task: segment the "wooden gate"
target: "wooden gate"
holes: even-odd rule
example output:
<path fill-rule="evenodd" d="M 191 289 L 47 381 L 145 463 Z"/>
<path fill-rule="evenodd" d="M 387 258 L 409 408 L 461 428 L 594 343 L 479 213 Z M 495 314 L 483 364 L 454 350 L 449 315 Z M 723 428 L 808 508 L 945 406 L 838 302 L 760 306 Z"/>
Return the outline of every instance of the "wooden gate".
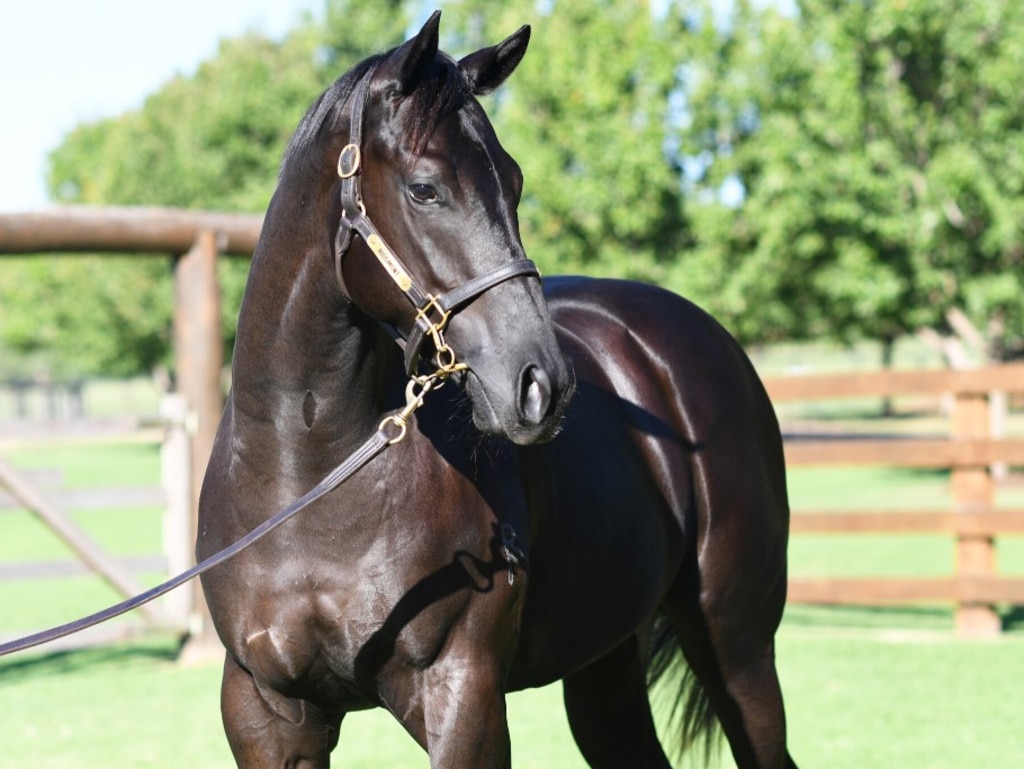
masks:
<path fill-rule="evenodd" d="M 0 581 L 18 581 L 95 574 L 111 587 L 123 600 L 134 596 L 148 588 L 136 580 L 135 573 L 146 571 L 168 575 L 183 571 L 191 565 L 192 499 L 193 482 L 188 431 L 190 421 L 183 396 L 171 394 L 162 398 L 159 423 L 162 429 L 161 456 L 161 484 L 157 487 L 146 486 L 65 490 L 58 470 L 34 472 L 19 470 L 0 456 L 0 514 L 15 510 L 26 510 L 68 548 L 78 561 L 20 561 L 0 567 Z M 107 552 L 70 515 L 71 510 L 113 510 L 160 506 L 164 510 L 162 532 L 163 552 L 124 558 Z M 195 609 L 193 595 L 187 591 L 174 591 L 158 603 L 145 604 L 138 611 L 142 621 L 103 625 L 51 644 L 48 648 L 76 647 L 131 637 L 149 628 L 186 635 Z M 13 638 L 42 628 L 14 628 Z"/>

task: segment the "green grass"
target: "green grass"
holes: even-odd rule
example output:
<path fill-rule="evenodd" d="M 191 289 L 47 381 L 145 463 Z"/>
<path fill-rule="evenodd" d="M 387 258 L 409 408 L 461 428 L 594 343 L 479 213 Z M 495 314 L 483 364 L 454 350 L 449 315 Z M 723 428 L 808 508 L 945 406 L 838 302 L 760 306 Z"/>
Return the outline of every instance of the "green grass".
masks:
<path fill-rule="evenodd" d="M 64 442 L 59 444 L 31 445 L 6 453 L 11 462 L 20 470 L 60 468 L 65 488 L 97 488 L 122 486 L 155 486 L 160 484 L 159 446 L 149 443 Z M 160 553 L 162 537 L 160 507 L 111 510 L 70 511 L 72 519 L 110 552 L 122 555 Z M 0 563 L 58 558 L 68 555 L 68 549 L 26 511 L 4 512 L 0 516 Z"/>
<path fill-rule="evenodd" d="M 953 769 L 1002 765 L 1020 750 L 1019 726 L 1024 720 L 1024 700 L 1019 689 L 1024 678 L 1024 639 L 1016 632 L 997 642 L 969 643 L 952 640 L 932 617 L 871 617 L 857 611 L 847 625 L 833 623 L 834 617 L 788 617 L 778 639 L 779 668 L 787 703 L 791 751 L 803 767 Z M 98 769 L 109 766 L 214 768 L 232 765 L 218 719 L 218 665 L 182 667 L 173 661 L 174 646 L 165 640 L 0 662 L 0 743 L 8 769 Z M 511 695 L 509 705 L 515 764 L 520 769 L 586 769 L 569 736 L 557 686 Z M 355 712 L 346 719 L 334 765 L 343 769 L 427 768 L 427 758 L 386 712 Z M 914 625 L 916 629 L 895 632 L 890 626 L 892 619 Z M 718 764 L 725 769 L 734 766 L 726 755 Z"/>
<path fill-rule="evenodd" d="M 793 606 L 788 609 L 778 640 L 778 664 L 787 703 L 791 749 L 802 766 L 938 769 L 1001 765 L 1020 751 L 1019 725 L 1024 722 L 1024 611 L 1007 613 L 1007 632 L 999 641 L 966 643 L 952 638 L 952 612 L 946 608 L 876 609 Z M 175 640 L 155 637 L 134 643 L 63 654 L 28 653 L 0 661 L 0 765 L 6 769 L 96 769 L 113 765 L 140 767 L 224 767 L 232 764 L 220 724 L 218 705 L 219 665 L 184 667 L 175 662 Z M 792 572 L 799 575 L 942 574 L 952 572 L 952 543 L 942 537 L 810 536 L 794 536 L 791 549 Z M 795 509 L 840 509 L 852 507 L 940 507 L 948 504 L 948 480 L 942 473 L 879 469 L 797 470 L 789 476 Z M 152 444 L 92 444 L 30 447 L 6 453 L 20 467 L 63 466 L 67 482 L 73 486 L 156 483 L 159 453 Z M 562 713 L 558 686 L 511 695 L 509 709 L 516 767 L 523 769 L 584 769 Z M 67 620 L 111 602 L 114 594 L 93 578 L 0 583 L 0 633 L 37 628 Z M 333 766 L 348 769 L 429 766 L 426 757 L 388 714 L 377 710 L 348 716 Z M 159 548 L 159 510 L 80 513 L 76 518 L 104 545 L 119 553 L 156 552 Z M 25 513 L 1 513 L 0 518 L 0 561 L 59 557 L 66 551 Z M 1001 571 L 1024 573 L 1024 541 L 1018 537 L 1000 541 Z M 729 769 L 733 762 L 725 755 L 718 766 Z"/>
<path fill-rule="evenodd" d="M 817 629 L 783 631 L 780 638 L 780 670 L 787 701 L 791 747 L 796 758 L 805 766 L 943 769 L 957 767 L 986 767 L 1004 765 L 1009 756 L 1020 755 L 1020 724 L 1024 714 L 1020 675 L 1024 672 L 1024 644 L 1019 637 L 991 643 L 956 642 L 944 637 L 921 637 L 891 633 L 865 637 L 863 629 L 827 632 Z"/>
<path fill-rule="evenodd" d="M 156 485 L 160 483 L 159 446 L 153 443 L 141 442 L 74 441 L 70 439 L 62 442 L 28 442 L 5 453 L 9 460 L 18 467 L 24 469 L 61 469 L 64 485 L 70 488 L 100 487 L 118 485 Z"/>

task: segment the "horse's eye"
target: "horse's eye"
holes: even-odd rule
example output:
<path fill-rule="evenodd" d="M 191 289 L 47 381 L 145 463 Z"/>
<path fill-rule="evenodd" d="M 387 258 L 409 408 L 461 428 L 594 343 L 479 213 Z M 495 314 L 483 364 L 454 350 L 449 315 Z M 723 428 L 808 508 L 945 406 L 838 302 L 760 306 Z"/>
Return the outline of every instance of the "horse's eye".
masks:
<path fill-rule="evenodd" d="M 438 192 L 433 186 L 423 183 L 412 183 L 408 188 L 410 196 L 418 203 L 431 203 L 436 202 L 439 198 Z"/>

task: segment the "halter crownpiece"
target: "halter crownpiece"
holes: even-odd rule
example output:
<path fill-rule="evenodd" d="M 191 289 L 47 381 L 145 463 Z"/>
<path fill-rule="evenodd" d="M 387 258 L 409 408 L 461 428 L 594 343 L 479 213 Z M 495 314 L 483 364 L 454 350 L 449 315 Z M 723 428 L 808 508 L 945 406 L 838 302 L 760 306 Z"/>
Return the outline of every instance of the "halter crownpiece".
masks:
<path fill-rule="evenodd" d="M 443 332 L 451 315 L 493 287 L 515 277 L 524 276 L 540 277 L 540 271 L 531 259 L 517 259 L 438 295 L 426 293 L 418 287 L 409 270 L 387 243 L 369 218 L 362 200 L 360 178 L 362 167 L 361 140 L 364 108 L 375 69 L 371 69 L 360 81 L 353 93 L 349 142 L 339 154 L 337 172 L 341 180 L 340 199 L 342 209 L 335 244 L 335 271 L 340 286 L 345 292 L 342 271 L 342 259 L 351 244 L 353 234 L 358 234 L 416 311 L 413 326 L 407 337 L 395 328 L 393 334 L 400 345 L 404 343 L 406 372 L 411 375 L 417 370 L 422 343 L 428 336 L 433 341 L 438 358 L 449 358 L 454 366 L 454 354 L 444 341 Z"/>

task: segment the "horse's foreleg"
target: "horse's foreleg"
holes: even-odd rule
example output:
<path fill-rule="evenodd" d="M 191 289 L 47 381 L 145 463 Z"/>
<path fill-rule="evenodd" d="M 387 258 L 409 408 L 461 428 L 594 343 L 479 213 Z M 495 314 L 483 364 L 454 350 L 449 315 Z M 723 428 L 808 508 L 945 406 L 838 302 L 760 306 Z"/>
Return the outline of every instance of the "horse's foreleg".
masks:
<path fill-rule="evenodd" d="M 261 690 L 251 675 L 228 656 L 225 663 L 221 694 L 221 705 L 225 731 L 237 765 L 242 769 L 278 769 L 285 766 L 300 769 L 316 769 L 329 767 L 329 754 L 338 742 L 340 717 L 331 718 L 308 702 L 286 698 L 275 692 Z"/>
<path fill-rule="evenodd" d="M 430 766 L 436 769 L 511 769 L 511 751 L 504 696 L 501 685 L 501 679 L 492 666 L 471 658 L 455 658 L 448 655 L 434 663 L 431 667 L 412 676 L 414 683 L 407 681 L 392 690 L 392 695 L 384 697 L 388 707 L 408 731 L 429 752 Z M 401 702 L 394 701 L 394 695 L 400 691 Z"/>
<path fill-rule="evenodd" d="M 500 677 L 495 670 L 470 660 L 449 660 L 431 667 L 425 677 L 424 718 L 432 769 L 471 769 L 509 769 L 511 765 L 511 747 L 506 712 L 506 705 Z"/>

